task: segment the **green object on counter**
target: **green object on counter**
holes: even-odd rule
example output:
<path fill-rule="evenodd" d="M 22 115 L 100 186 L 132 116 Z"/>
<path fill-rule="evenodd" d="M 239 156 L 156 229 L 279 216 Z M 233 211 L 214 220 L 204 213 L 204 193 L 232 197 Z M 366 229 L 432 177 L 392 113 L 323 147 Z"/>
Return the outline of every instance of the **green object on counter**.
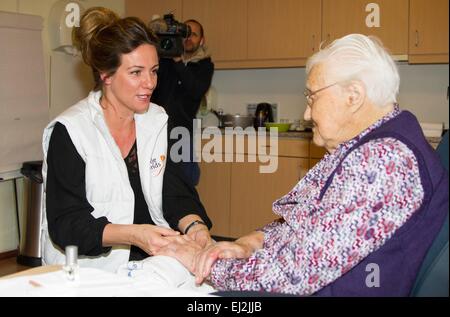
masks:
<path fill-rule="evenodd" d="M 278 132 L 287 132 L 289 129 L 291 125 L 291 123 L 281 123 L 267 122 L 265 123 L 266 129 L 270 131 L 270 128 L 277 128 L 278 130 Z"/>

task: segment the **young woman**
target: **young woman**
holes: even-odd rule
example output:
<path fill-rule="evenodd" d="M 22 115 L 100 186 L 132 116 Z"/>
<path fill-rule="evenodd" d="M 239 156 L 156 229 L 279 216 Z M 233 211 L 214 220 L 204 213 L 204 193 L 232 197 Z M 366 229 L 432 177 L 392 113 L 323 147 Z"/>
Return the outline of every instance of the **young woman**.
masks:
<path fill-rule="evenodd" d="M 73 41 L 81 52 L 85 63 L 92 68 L 96 86 L 88 97 L 67 110 L 50 123 L 44 131 L 43 144 L 45 158 L 43 167 L 46 201 L 42 240 L 43 260 L 44 264 L 64 263 L 64 246 L 78 245 L 80 265 L 96 267 L 111 271 L 130 260 L 140 260 L 154 253 L 169 242 L 167 238 L 185 232 L 203 247 L 211 241 L 208 228 L 211 224 L 195 190 L 171 162 L 167 152 L 167 125 L 168 117 L 163 109 L 149 101 L 157 83 L 158 59 L 154 37 L 141 20 L 134 18 L 120 18 L 112 11 L 99 7 L 87 10 L 81 19 L 79 28 L 74 28 Z"/>

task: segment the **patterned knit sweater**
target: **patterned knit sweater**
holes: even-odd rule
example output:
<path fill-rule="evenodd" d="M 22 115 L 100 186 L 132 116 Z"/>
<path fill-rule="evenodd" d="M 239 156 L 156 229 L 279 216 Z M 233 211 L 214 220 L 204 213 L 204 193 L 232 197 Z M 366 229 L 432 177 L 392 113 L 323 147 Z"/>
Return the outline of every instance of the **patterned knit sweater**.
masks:
<path fill-rule="evenodd" d="M 332 154 L 328 154 L 286 195 L 273 203 L 273 212 L 282 217 L 282 221 L 276 221 L 261 229 L 264 233 L 264 241 L 263 248 L 257 251 L 248 259 L 230 259 L 218 260 L 212 268 L 211 281 L 218 290 L 248 290 L 310 295 L 325 287 L 349 271 L 370 254 L 380 248 L 413 214 L 422 204 L 424 192 L 421 182 L 418 163 L 412 151 L 402 142 L 393 138 L 385 138 L 375 139 L 363 144 L 348 154 L 354 145 L 364 136 L 400 114 L 397 106 L 392 112 L 378 121 L 354 138 L 340 145 Z M 336 172 L 323 197 L 320 197 L 321 191 L 336 168 Z"/>

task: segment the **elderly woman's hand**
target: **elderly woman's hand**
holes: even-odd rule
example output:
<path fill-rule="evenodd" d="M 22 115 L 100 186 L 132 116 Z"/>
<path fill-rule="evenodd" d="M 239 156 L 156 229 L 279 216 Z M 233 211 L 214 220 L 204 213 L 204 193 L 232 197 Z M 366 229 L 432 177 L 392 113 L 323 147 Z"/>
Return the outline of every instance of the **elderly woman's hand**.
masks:
<path fill-rule="evenodd" d="M 195 260 L 195 269 L 196 283 L 200 284 L 210 275 L 212 266 L 218 259 L 235 258 L 247 258 L 253 253 L 253 249 L 247 245 L 236 242 L 217 242 L 219 243 L 212 244 L 207 247 L 199 252 Z"/>
<path fill-rule="evenodd" d="M 248 258 L 258 249 L 262 248 L 263 244 L 264 234 L 261 232 L 254 232 L 233 242 L 218 242 L 207 247 L 198 254 L 195 261 L 195 267 L 196 283 L 201 284 L 205 278 L 209 276 L 211 272 L 211 268 L 215 262 L 219 259 L 242 258 Z"/>

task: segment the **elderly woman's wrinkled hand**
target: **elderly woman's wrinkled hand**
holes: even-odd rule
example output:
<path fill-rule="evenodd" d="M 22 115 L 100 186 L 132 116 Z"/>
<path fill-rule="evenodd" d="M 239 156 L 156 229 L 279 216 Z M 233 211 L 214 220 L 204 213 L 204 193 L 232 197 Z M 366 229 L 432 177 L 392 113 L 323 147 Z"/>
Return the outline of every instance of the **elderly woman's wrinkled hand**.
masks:
<path fill-rule="evenodd" d="M 212 244 L 207 247 L 199 252 L 195 259 L 195 269 L 196 283 L 200 284 L 210 275 L 212 266 L 218 259 L 241 258 L 246 258 L 250 257 L 254 250 L 250 246 L 246 244 L 242 244 L 238 242 L 217 242 L 219 243 Z"/>

